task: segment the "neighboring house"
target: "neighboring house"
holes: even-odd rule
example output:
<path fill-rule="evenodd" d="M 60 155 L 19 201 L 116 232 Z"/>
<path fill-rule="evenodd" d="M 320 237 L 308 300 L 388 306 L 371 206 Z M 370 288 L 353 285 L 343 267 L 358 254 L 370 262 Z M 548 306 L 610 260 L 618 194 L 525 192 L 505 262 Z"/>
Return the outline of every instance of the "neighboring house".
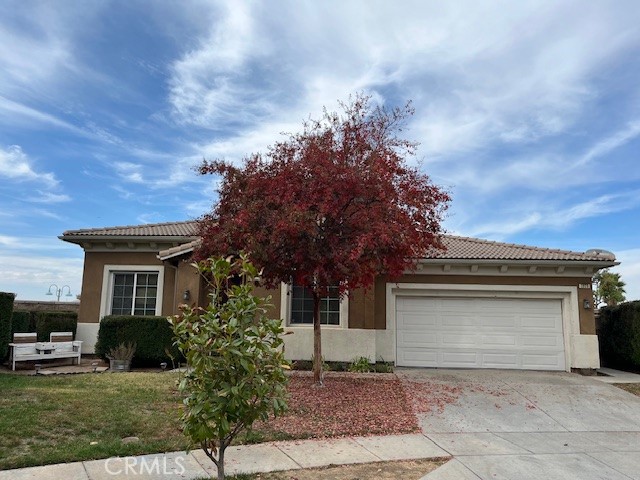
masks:
<path fill-rule="evenodd" d="M 444 236 L 443 241 L 447 249 L 420 261 L 415 269 L 393 283 L 380 276 L 372 289 L 352 291 L 343 301 L 332 295 L 322 301 L 323 353 L 327 361 L 349 361 L 359 356 L 394 362 L 400 366 L 533 369 L 550 370 L 592 369 L 599 367 L 598 345 L 593 314 L 591 277 L 597 270 L 618 264 L 612 254 L 597 249 L 583 253 L 494 242 L 471 238 Z M 78 334 L 88 352 L 93 352 L 101 317 L 110 314 L 173 315 L 181 303 L 204 305 L 207 295 L 201 280 L 190 262 L 190 256 L 196 246 L 195 221 L 146 225 L 65 231 L 60 239 L 82 246 L 85 256 Z M 273 314 L 285 320 L 287 329 L 296 333 L 286 337 L 286 356 L 291 359 L 310 359 L 313 351 L 312 320 L 312 301 L 300 286 L 283 284 L 277 291 L 260 290 L 260 294 L 272 294 Z"/>

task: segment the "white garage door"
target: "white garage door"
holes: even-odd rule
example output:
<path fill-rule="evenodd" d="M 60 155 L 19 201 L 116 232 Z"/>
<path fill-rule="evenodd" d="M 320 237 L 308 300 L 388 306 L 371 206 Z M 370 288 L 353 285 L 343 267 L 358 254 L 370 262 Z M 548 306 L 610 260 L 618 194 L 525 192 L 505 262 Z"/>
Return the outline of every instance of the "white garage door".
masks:
<path fill-rule="evenodd" d="M 405 366 L 467 368 L 497 368 L 551 370 L 565 370 L 565 364 L 561 304 L 561 300 L 533 299 L 417 297 L 400 297 L 396 297 L 397 344 L 397 365 Z"/>

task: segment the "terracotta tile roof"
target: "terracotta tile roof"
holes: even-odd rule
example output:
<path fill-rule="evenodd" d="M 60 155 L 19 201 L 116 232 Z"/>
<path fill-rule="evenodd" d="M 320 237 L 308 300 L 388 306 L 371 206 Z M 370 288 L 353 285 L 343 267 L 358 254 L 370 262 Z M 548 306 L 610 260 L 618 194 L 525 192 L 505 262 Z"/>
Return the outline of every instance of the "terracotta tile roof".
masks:
<path fill-rule="evenodd" d="M 124 226 L 70 230 L 64 232 L 62 237 L 102 237 L 195 237 L 196 221 L 177 222 Z"/>
<path fill-rule="evenodd" d="M 446 247 L 446 251 L 435 250 L 428 258 L 437 259 L 482 260 L 559 261 L 615 261 L 615 256 L 602 250 L 590 250 L 585 253 L 556 249 L 543 248 L 509 243 L 505 243 L 466 237 L 444 235 L 441 240 Z"/>
<path fill-rule="evenodd" d="M 447 249 L 446 251 L 434 251 L 426 258 L 436 260 L 484 260 L 543 261 L 580 261 L 609 262 L 612 266 L 615 261 L 615 256 L 606 251 L 592 250 L 583 253 L 557 249 L 544 248 L 485 240 L 467 237 L 443 235 L 442 240 Z M 175 237 L 195 239 L 195 234 L 197 221 L 193 221 L 158 223 L 153 224 L 86 229 L 65 231 L 60 238 L 64 239 L 118 237 Z M 159 257 L 168 258 L 185 253 L 189 253 L 197 245 L 197 241 L 190 242 L 159 252 Z"/>

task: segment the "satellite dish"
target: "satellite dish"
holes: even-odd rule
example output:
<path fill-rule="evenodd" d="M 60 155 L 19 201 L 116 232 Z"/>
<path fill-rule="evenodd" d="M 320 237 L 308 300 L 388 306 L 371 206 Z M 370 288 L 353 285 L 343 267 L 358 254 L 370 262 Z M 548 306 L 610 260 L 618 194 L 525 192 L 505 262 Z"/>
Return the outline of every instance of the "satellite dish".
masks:
<path fill-rule="evenodd" d="M 586 255 L 595 256 L 600 256 L 610 258 L 615 260 L 615 254 L 607 250 L 601 249 L 590 249 L 586 251 Z"/>

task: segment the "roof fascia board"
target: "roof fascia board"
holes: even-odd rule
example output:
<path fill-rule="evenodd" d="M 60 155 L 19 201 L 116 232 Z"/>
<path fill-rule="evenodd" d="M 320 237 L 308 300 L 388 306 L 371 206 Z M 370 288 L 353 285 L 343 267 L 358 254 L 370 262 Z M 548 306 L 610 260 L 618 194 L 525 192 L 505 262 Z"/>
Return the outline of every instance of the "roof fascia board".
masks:
<path fill-rule="evenodd" d="M 466 266 L 467 265 L 512 265 L 535 266 L 545 267 L 564 266 L 577 266 L 575 267 L 585 266 L 602 268 L 615 266 L 621 263 L 615 260 L 537 260 L 497 259 L 453 259 L 439 258 L 437 259 L 420 259 L 417 263 L 428 265 L 438 265 L 453 264 Z"/>
<path fill-rule="evenodd" d="M 168 255 L 157 255 L 157 258 L 162 261 L 165 261 L 170 259 L 188 254 L 193 252 L 195 248 L 191 248 L 179 252 L 175 252 Z"/>
<path fill-rule="evenodd" d="M 198 237 L 190 236 L 152 236 L 130 235 L 126 236 L 104 235 L 80 235 L 72 236 L 62 235 L 57 238 L 72 243 L 95 242 L 128 243 L 130 242 L 137 243 L 147 243 L 151 242 L 162 243 L 186 243 L 195 239 Z"/>

